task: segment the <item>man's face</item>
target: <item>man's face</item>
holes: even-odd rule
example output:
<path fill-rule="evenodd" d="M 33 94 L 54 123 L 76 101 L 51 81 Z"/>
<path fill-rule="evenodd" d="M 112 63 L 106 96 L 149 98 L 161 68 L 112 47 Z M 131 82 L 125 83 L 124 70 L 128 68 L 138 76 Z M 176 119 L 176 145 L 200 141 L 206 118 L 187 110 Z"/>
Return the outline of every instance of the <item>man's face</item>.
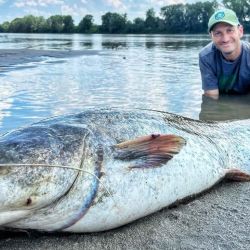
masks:
<path fill-rule="evenodd" d="M 217 48 L 221 51 L 223 55 L 226 59 L 233 60 L 237 58 L 239 56 L 241 52 L 241 48 L 240 39 L 243 35 L 243 28 L 240 24 L 240 26 L 233 26 L 226 23 L 217 23 L 213 28 L 211 32 L 211 36 L 212 40 Z"/>

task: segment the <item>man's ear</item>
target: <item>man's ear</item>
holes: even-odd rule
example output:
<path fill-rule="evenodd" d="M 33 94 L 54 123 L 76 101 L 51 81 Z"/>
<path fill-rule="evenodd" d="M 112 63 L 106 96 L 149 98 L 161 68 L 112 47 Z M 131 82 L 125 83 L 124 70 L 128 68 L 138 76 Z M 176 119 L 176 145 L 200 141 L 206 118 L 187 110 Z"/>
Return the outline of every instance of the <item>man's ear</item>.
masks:
<path fill-rule="evenodd" d="M 244 29 L 242 25 L 241 26 L 240 24 L 238 28 L 240 33 L 240 38 L 242 38 L 244 33 Z"/>

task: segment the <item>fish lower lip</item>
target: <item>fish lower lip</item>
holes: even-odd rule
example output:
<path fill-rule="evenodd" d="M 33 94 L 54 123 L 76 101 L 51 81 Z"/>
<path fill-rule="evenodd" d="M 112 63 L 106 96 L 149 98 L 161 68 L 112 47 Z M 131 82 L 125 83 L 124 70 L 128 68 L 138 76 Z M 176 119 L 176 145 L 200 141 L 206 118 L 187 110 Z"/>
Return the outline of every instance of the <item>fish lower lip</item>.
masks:
<path fill-rule="evenodd" d="M 10 223 L 23 218 L 31 213 L 31 211 L 27 210 L 18 210 L 20 211 L 16 210 L 18 211 L 12 211 L 0 212 L 0 225 L 4 225 L 5 224 Z"/>

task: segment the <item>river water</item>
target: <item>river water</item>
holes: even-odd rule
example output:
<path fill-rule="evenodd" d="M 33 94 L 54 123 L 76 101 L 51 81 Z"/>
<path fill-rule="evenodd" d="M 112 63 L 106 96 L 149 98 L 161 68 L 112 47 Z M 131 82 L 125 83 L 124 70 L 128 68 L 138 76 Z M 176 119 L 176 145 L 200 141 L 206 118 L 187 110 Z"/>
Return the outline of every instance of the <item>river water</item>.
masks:
<path fill-rule="evenodd" d="M 0 49 L 8 50 L 21 49 L 30 49 L 56 51 L 60 50 L 65 52 L 73 50 L 91 52 L 72 57 L 65 56 L 55 57 L 48 55 L 37 58 L 27 55 L 25 60 L 14 60 L 9 64 L 4 55 L 0 56 L 0 133 L 24 126 L 48 117 L 64 114 L 79 112 L 86 108 L 112 107 L 133 108 L 142 108 L 155 109 L 174 113 L 196 119 L 213 120 L 239 119 L 250 118 L 249 103 L 250 105 L 250 96 L 232 97 L 221 97 L 217 102 L 202 96 L 200 73 L 198 65 L 198 53 L 210 40 L 208 35 L 87 35 L 75 34 L 71 35 L 57 34 L 8 34 L 0 33 Z M 248 35 L 243 39 L 250 40 Z"/>

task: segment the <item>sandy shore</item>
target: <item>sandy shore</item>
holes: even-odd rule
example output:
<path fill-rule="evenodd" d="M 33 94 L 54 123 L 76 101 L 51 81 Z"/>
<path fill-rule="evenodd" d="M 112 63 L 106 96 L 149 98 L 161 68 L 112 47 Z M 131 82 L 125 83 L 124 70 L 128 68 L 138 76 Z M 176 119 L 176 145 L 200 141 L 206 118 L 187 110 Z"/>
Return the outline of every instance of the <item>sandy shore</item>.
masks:
<path fill-rule="evenodd" d="M 13 66 L 14 65 L 24 63 L 35 62 L 44 60 L 44 56 L 45 57 L 64 58 L 77 56 L 86 55 L 94 55 L 98 54 L 98 51 L 90 50 L 77 51 L 77 50 L 64 51 L 60 50 L 61 51 L 51 50 L 45 50 L 23 49 L 0 49 L 0 70 L 2 66 L 3 67 Z"/>
<path fill-rule="evenodd" d="M 0 241 L 0 249 L 11 250 L 24 249 L 59 250 L 73 249 L 77 250 L 84 249 L 184 249 L 224 249 L 229 250 L 250 249 L 250 239 L 249 235 L 250 227 L 250 199 L 249 195 L 250 191 L 250 183 L 224 182 L 219 184 L 211 190 L 189 202 L 170 209 L 164 209 L 156 213 L 136 221 L 130 224 L 117 229 L 105 232 L 88 234 L 52 234 L 32 233 L 28 235 L 27 233 L 19 233 L 1 232 Z"/>

